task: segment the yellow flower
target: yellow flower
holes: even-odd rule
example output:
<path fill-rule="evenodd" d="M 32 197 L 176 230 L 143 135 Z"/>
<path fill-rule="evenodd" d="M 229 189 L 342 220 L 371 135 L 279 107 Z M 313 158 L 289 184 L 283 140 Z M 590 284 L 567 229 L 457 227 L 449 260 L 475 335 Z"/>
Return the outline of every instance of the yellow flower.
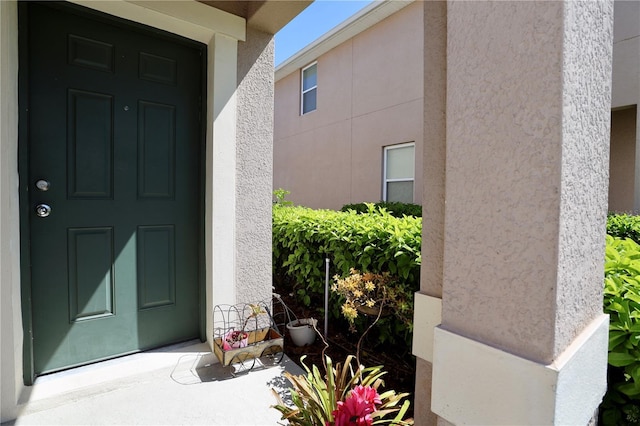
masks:
<path fill-rule="evenodd" d="M 348 321 L 353 322 L 355 318 L 357 318 L 358 314 L 356 309 L 352 306 L 347 303 L 346 303 L 342 305 L 342 313 L 344 316 Z"/>
<path fill-rule="evenodd" d="M 373 308 L 375 305 L 375 301 L 372 299 L 368 299 L 365 303 L 366 306 L 370 308 Z"/>
<path fill-rule="evenodd" d="M 375 284 L 371 281 L 367 281 L 365 284 L 365 289 L 370 292 L 374 290 L 375 290 Z"/>

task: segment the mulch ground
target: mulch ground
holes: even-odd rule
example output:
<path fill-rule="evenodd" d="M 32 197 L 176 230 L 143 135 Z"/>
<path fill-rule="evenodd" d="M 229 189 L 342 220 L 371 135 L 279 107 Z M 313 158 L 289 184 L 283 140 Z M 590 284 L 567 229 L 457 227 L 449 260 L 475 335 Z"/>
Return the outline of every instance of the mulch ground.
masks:
<path fill-rule="evenodd" d="M 393 347 L 387 350 L 373 349 L 373 342 L 368 342 L 365 336 L 360 351 L 360 361 L 365 367 L 383 365 L 387 374 L 383 377 L 385 384 L 383 390 L 394 389 L 397 393 L 406 392 L 410 394 L 411 405 L 408 416 L 412 416 L 414 403 L 413 396 L 415 385 L 415 359 L 401 356 L 393 351 Z M 326 349 L 325 354 L 330 356 L 334 364 L 345 360 L 348 355 L 356 355 L 359 335 L 333 325 L 330 320 L 327 334 L 325 339 L 329 345 Z M 317 338 L 313 344 L 301 347 L 295 346 L 291 340 L 288 333 L 285 333 L 285 339 L 284 352 L 295 362 L 301 365 L 300 358 L 306 354 L 305 362 L 306 366 L 316 365 L 323 372 L 322 354 L 325 346 L 321 338 Z M 323 315 L 310 308 L 298 303 L 295 298 L 288 294 L 281 294 L 283 301 L 295 314 L 299 318 L 316 318 L 318 322 L 318 330 L 323 334 Z"/>

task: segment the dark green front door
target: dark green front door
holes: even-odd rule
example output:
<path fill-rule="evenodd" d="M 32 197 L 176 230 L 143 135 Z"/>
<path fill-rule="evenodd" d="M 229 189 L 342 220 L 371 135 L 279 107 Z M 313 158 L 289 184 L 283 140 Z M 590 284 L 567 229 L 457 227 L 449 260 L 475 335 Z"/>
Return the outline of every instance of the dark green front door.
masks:
<path fill-rule="evenodd" d="M 199 120 L 202 85 L 202 52 L 200 47 L 137 27 L 132 27 L 80 9 L 44 4 L 28 4 L 28 31 L 28 178 L 31 273 L 34 369 L 36 374 L 69 367 L 199 336 L 200 170 L 201 129 Z"/>

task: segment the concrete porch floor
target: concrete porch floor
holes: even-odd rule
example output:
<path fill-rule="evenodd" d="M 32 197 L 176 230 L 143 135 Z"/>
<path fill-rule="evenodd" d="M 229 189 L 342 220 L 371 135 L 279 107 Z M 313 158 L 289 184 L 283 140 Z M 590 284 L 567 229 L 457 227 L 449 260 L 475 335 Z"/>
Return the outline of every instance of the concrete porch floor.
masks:
<path fill-rule="evenodd" d="M 272 406 L 276 401 L 271 392 L 272 388 L 284 397 L 287 393 L 288 383 L 282 374 L 285 369 L 294 374 L 303 374 L 301 368 L 285 356 L 280 364 L 269 366 L 256 364 L 252 371 L 234 371 L 233 367 L 222 367 L 205 343 L 192 341 L 39 377 L 23 396 L 18 419 L 1 425 L 238 425 L 277 425 L 281 415 Z"/>

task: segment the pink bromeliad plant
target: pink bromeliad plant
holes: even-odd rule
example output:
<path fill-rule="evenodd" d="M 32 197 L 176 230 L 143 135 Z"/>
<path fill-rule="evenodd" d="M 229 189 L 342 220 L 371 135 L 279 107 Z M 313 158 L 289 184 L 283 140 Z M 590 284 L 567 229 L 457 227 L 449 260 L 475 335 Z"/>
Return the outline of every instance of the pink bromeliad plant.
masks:
<path fill-rule="evenodd" d="M 322 375 L 316 365 L 309 368 L 303 363 L 307 375 L 294 376 L 285 371 L 286 376 L 292 384 L 291 395 L 292 405 L 285 404 L 277 392 L 273 391 L 278 403 L 273 407 L 282 413 L 282 420 L 286 420 L 290 425 L 305 426 L 363 426 L 387 424 L 396 425 L 413 425 L 413 419 L 403 419 L 410 405 L 407 393 L 396 394 L 392 389 L 378 393 L 384 383 L 381 377 L 385 374 L 381 366 L 365 368 L 359 364 L 354 369 L 352 363 L 355 357 L 349 354 L 343 365 L 339 363 L 334 367 L 330 358 L 325 356 L 325 366 L 326 374 Z"/>
<path fill-rule="evenodd" d="M 348 426 L 354 424 L 358 426 L 367 426 L 373 424 L 372 414 L 376 412 L 378 406 L 382 405 L 382 401 L 376 389 L 369 386 L 359 385 L 353 388 L 345 400 L 337 402 L 337 409 L 332 412 L 335 426 Z"/>

